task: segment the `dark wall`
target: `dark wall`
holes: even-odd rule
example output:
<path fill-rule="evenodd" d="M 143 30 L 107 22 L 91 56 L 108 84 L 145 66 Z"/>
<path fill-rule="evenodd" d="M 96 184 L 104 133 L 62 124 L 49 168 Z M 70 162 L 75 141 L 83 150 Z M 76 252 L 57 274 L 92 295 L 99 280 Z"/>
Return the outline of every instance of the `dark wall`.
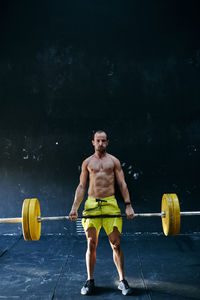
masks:
<path fill-rule="evenodd" d="M 133 202 L 136 211 L 160 211 L 161 194 L 174 192 L 179 195 L 182 210 L 200 210 L 199 199 L 200 125 L 200 106 L 199 102 L 200 78 L 200 40 L 199 1 L 138 1 L 130 0 L 104 1 L 100 0 L 74 1 L 13 1 L 1 1 L 0 18 L 0 172 L 0 206 L 1 217 L 20 216 L 23 198 L 39 197 L 43 215 L 62 215 L 69 212 L 78 182 L 82 160 L 93 152 L 91 141 L 93 131 L 97 129 L 107 130 L 110 140 L 109 151 L 121 160 Z M 161 231 L 160 220 L 151 219 L 146 221 L 136 220 L 125 224 L 125 232 Z M 56 222 L 43 224 L 43 232 L 64 232 L 74 230 L 75 225 Z M 199 218 L 195 217 L 182 220 L 182 232 L 200 231 Z M 2 225 L 0 232 L 21 232 L 20 226 L 12 225 Z M 122 199 L 117 190 L 121 207 Z"/>

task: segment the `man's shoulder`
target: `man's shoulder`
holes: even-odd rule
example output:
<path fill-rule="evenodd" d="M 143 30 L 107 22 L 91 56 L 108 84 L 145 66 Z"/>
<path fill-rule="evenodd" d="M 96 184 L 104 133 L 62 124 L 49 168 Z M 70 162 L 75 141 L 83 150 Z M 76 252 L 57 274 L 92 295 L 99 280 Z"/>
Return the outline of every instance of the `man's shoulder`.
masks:
<path fill-rule="evenodd" d="M 108 157 L 113 160 L 114 163 L 120 163 L 119 159 L 113 155 L 108 153 L 107 152 Z"/>
<path fill-rule="evenodd" d="M 83 164 L 87 164 L 91 161 L 94 156 L 95 155 L 92 155 L 84 159 Z"/>

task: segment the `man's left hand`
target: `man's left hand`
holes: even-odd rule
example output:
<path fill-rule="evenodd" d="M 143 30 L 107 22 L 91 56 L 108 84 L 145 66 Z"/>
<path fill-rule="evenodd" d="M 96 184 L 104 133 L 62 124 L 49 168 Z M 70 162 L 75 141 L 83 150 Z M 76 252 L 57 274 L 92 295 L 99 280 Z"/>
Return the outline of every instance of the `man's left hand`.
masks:
<path fill-rule="evenodd" d="M 134 211 L 131 205 L 127 205 L 126 208 L 125 212 L 127 217 L 127 219 L 133 219 L 134 217 Z"/>

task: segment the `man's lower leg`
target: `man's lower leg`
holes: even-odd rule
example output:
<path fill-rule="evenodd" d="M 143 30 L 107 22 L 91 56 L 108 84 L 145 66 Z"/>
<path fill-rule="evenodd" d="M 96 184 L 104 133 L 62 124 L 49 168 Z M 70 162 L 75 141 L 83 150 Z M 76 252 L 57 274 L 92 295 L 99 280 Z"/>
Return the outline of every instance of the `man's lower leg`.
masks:
<path fill-rule="evenodd" d="M 88 245 L 88 248 L 86 254 L 86 263 L 87 269 L 88 279 L 93 279 L 94 269 L 96 261 L 96 245 L 93 245 L 92 247 Z"/>
<path fill-rule="evenodd" d="M 118 246 L 113 246 L 113 259 L 117 269 L 119 276 L 119 280 L 123 280 L 124 278 L 124 256 L 121 248 L 120 245 L 116 245 Z"/>
<path fill-rule="evenodd" d="M 87 238 L 88 246 L 86 253 L 86 263 L 88 278 L 85 283 L 81 290 L 81 294 L 84 295 L 90 295 L 94 293 L 95 286 L 93 277 L 94 269 L 96 261 L 96 253 L 97 241 L 97 237 L 95 228 L 89 228 L 89 229 L 86 234 Z"/>

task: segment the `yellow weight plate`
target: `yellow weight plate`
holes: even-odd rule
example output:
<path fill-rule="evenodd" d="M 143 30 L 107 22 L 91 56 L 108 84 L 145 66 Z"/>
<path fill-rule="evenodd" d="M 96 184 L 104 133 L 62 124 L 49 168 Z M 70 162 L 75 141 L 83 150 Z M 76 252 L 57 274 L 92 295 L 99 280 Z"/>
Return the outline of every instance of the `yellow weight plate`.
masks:
<path fill-rule="evenodd" d="M 28 241 L 32 240 L 31 239 L 29 228 L 29 209 L 30 199 L 25 199 L 23 203 L 22 210 L 22 228 L 24 240 Z"/>
<path fill-rule="evenodd" d="M 38 222 L 38 216 L 41 216 L 40 205 L 38 199 L 34 198 L 35 199 L 30 199 L 29 210 L 29 227 L 31 240 L 36 241 L 40 239 L 41 231 L 41 222 Z"/>
<path fill-rule="evenodd" d="M 162 223 L 163 231 L 166 236 L 170 235 L 172 230 L 171 227 L 172 226 L 171 223 L 172 207 L 172 203 L 170 198 L 168 198 L 168 194 L 164 194 L 162 198 L 162 207 L 161 209 L 164 213 L 165 211 L 165 217 L 162 217 Z"/>
<path fill-rule="evenodd" d="M 173 212 L 174 220 L 173 231 L 173 235 L 175 235 L 179 234 L 180 230 L 180 207 L 178 198 L 176 194 L 171 194 L 172 201 L 173 205 Z"/>
<path fill-rule="evenodd" d="M 165 213 L 165 217 L 162 217 L 162 224 L 164 233 L 166 236 L 171 235 L 175 235 L 179 233 L 180 229 L 180 208 L 178 198 L 176 194 L 164 194 L 162 198 L 162 208 L 161 208 Z"/>

